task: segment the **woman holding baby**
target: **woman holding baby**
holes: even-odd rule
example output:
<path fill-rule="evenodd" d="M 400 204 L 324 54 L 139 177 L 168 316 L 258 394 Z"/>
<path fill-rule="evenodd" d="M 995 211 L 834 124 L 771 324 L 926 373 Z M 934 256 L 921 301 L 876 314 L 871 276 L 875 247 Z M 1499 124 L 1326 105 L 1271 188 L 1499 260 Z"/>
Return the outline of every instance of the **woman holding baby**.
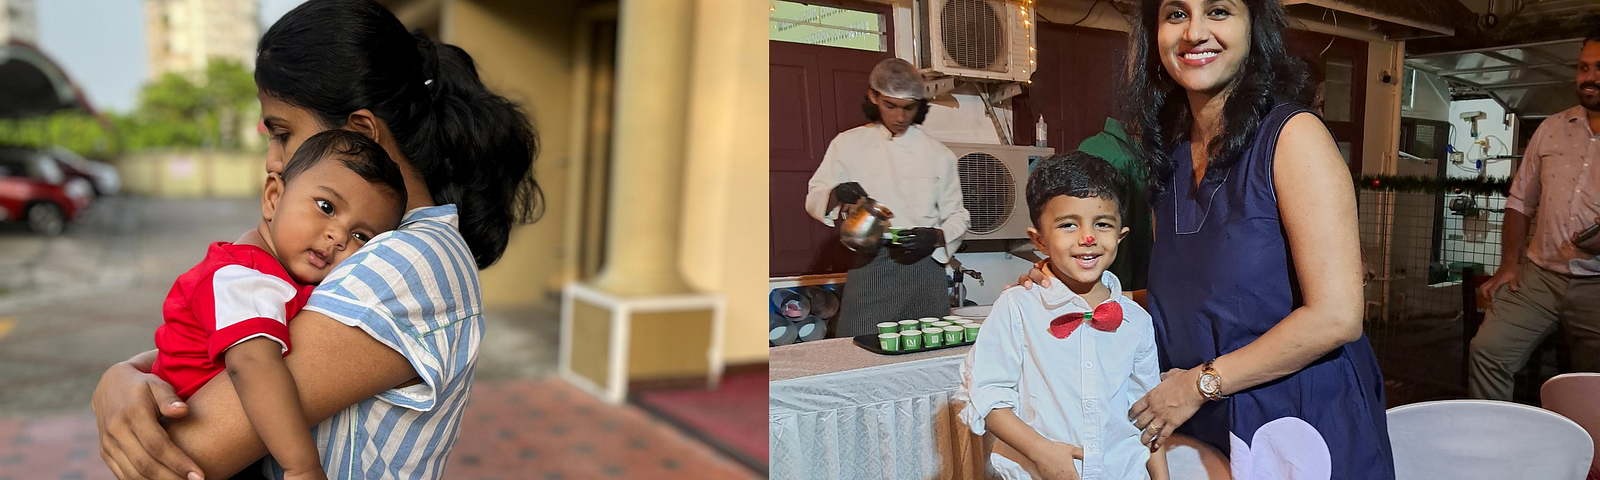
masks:
<path fill-rule="evenodd" d="M 1395 478 L 1387 434 L 1383 385 L 1374 353 L 1362 331 L 1363 298 L 1355 197 L 1350 174 L 1328 130 L 1314 113 L 1296 104 L 1309 89 L 1302 66 L 1284 48 L 1285 12 L 1272 0 L 1150 0 L 1142 3 L 1138 22 L 1133 26 L 1129 94 L 1130 127 L 1150 177 L 1155 223 L 1147 302 L 1155 327 L 1163 380 L 1127 412 L 1148 445 L 1162 445 L 1174 432 L 1192 436 L 1229 455 L 1234 478 Z M 1024 281 L 1051 282 L 1047 274 L 1035 268 Z"/>
<path fill-rule="evenodd" d="M 309 137 L 332 128 L 352 131 L 372 139 L 397 164 L 405 189 L 405 214 L 396 230 L 377 236 L 328 274 L 287 328 L 295 346 L 283 360 L 298 386 L 300 402 L 328 478 L 440 478 L 462 417 L 483 331 L 477 271 L 499 260 L 513 225 L 536 218 L 542 196 L 530 175 L 538 141 L 527 117 L 517 105 L 485 89 L 468 54 L 454 46 L 432 43 L 423 33 L 410 34 L 391 12 L 371 0 L 312 0 L 293 9 L 268 29 L 259 42 L 255 73 L 264 125 L 270 135 L 266 167 L 270 174 L 282 174 L 286 163 Z M 227 375 L 214 376 L 182 403 L 169 384 L 150 374 L 154 350 L 108 369 L 92 400 L 99 427 L 102 457 L 119 479 L 223 479 L 242 471 L 241 478 L 284 478 L 283 468 L 263 456 L 267 450 L 243 412 L 238 393 Z"/>

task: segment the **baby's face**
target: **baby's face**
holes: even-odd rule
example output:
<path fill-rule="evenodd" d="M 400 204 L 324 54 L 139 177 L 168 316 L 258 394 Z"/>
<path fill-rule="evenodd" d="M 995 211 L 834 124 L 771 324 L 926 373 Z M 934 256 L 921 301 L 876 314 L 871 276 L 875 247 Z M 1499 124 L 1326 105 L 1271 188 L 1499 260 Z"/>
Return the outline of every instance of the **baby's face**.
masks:
<path fill-rule="evenodd" d="M 1047 254 L 1056 274 L 1066 276 L 1069 284 L 1090 285 L 1099 282 L 1101 275 L 1114 261 L 1119 243 L 1129 230 L 1122 225 L 1116 202 L 1099 197 L 1083 198 L 1061 195 L 1050 200 L 1043 208 L 1036 228 L 1029 228 L 1029 234 L 1037 249 Z"/>
<path fill-rule="evenodd" d="M 278 259 L 295 279 L 304 284 L 319 284 L 332 269 L 376 235 L 396 228 L 399 218 L 397 200 L 343 165 L 338 159 L 324 159 L 294 178 L 279 195 L 268 225 L 272 246 Z"/>

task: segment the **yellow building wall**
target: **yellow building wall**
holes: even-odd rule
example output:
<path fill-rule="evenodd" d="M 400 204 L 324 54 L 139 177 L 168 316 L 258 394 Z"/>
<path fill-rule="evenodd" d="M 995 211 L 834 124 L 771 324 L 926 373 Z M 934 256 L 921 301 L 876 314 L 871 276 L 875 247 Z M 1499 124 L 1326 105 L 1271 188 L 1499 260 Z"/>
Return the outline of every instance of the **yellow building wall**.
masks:
<path fill-rule="evenodd" d="M 265 180 L 264 157 L 261 153 L 194 150 L 152 150 L 125 155 L 115 162 L 123 182 L 123 191 L 130 194 L 163 198 L 259 198 Z"/>
<path fill-rule="evenodd" d="M 696 28 L 688 156 L 683 213 L 682 269 L 687 280 L 699 291 L 723 295 L 728 303 L 722 350 L 727 364 L 765 363 L 765 273 L 767 266 L 767 98 L 766 3 L 737 0 L 705 0 L 696 7 L 696 24 L 716 27 Z M 566 173 L 574 151 L 571 120 L 577 9 L 590 2 L 570 1 L 458 0 L 445 3 L 440 18 L 440 37 L 446 42 L 463 48 L 475 59 L 484 82 L 491 90 L 523 104 L 541 135 L 542 149 L 534 171 L 546 198 L 544 218 L 534 224 L 515 228 L 502 260 L 481 273 L 485 306 L 520 306 L 550 302 L 551 281 L 561 275 L 564 217 L 572 195 Z"/>
<path fill-rule="evenodd" d="M 568 199 L 567 166 L 571 151 L 569 116 L 572 110 L 569 94 L 572 90 L 574 21 L 578 1 L 460 0 L 446 3 L 440 19 L 441 39 L 466 50 L 473 58 L 486 87 L 521 104 L 532 120 L 540 136 L 541 152 L 535 164 L 535 176 L 545 195 L 544 216 L 536 223 L 515 228 L 503 257 L 492 267 L 481 272 L 483 301 L 486 306 L 521 306 L 548 302 L 549 280 L 560 273 L 563 217 Z"/>
<path fill-rule="evenodd" d="M 744 0 L 702 0 L 697 4 L 689 137 L 685 179 L 682 253 L 681 264 L 686 280 L 699 290 L 721 294 L 727 303 L 723 350 L 727 364 L 761 363 L 767 360 L 766 325 L 766 281 L 768 265 L 768 132 L 767 3 Z"/>

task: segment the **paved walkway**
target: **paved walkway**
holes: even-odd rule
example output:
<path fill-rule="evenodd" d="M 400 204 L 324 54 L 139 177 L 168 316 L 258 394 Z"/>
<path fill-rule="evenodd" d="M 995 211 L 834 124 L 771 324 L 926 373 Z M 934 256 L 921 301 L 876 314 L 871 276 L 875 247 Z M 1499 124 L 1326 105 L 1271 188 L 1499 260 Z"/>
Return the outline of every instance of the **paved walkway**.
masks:
<path fill-rule="evenodd" d="M 255 224 L 260 211 L 255 200 L 186 201 L 118 198 L 100 203 L 61 237 L 41 238 L 16 227 L 0 225 L 0 407 L 0 480 L 45 479 L 112 479 L 101 461 L 88 402 L 105 367 L 152 348 L 162 302 L 176 276 L 200 261 L 210 241 L 232 241 Z M 753 474 L 632 406 L 611 407 L 561 381 L 548 378 L 556 358 L 557 317 L 552 306 L 487 309 L 484 319 L 489 332 L 482 344 L 471 403 L 445 479 L 609 479 L 613 478 L 712 479 L 751 478 Z"/>
<path fill-rule="evenodd" d="M 755 474 L 634 407 L 608 405 L 557 378 L 541 377 L 529 380 L 487 381 L 475 385 L 459 438 L 443 478 L 470 480 L 540 479 L 545 480 L 626 479 L 665 479 L 727 480 L 756 478 Z M 86 413 L 28 418 L 0 419 L 0 480 L 110 480 L 115 478 L 99 458 L 93 415 Z"/>

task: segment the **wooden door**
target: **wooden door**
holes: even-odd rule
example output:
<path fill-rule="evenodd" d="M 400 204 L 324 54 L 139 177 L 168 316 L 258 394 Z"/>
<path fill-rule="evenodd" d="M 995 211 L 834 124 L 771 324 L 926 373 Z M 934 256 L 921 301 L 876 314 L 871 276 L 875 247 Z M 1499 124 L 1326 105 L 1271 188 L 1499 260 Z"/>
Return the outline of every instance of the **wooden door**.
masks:
<path fill-rule="evenodd" d="M 770 46 L 770 68 L 769 241 L 770 275 L 775 277 L 844 272 L 849 269 L 851 256 L 838 240 L 837 232 L 807 215 L 804 205 L 808 182 L 821 162 L 828 144 L 837 133 L 868 123 L 860 107 L 867 94 L 869 72 L 878 62 L 890 57 L 891 53 L 772 41 Z M 883 13 L 888 14 L 887 6 L 881 6 Z"/>
<path fill-rule="evenodd" d="M 1016 127 L 1012 133 L 1013 143 L 1020 145 L 1035 145 L 1035 123 L 1043 115 L 1047 125 L 1047 145 L 1059 152 L 1075 149 L 1081 141 L 1102 131 L 1107 118 L 1114 115 L 1118 106 L 1117 88 L 1122 85 L 1121 76 L 1126 68 L 1127 34 L 1119 31 L 1045 23 L 1038 28 L 1037 55 L 1038 68 L 1024 94 L 1015 99 Z"/>
<path fill-rule="evenodd" d="M 1291 30 L 1287 39 L 1289 53 L 1307 62 L 1311 68 L 1312 80 L 1322 85 L 1322 117 L 1346 159 L 1353 176 L 1361 172 L 1366 89 L 1368 44 L 1364 41 L 1299 30 Z"/>

